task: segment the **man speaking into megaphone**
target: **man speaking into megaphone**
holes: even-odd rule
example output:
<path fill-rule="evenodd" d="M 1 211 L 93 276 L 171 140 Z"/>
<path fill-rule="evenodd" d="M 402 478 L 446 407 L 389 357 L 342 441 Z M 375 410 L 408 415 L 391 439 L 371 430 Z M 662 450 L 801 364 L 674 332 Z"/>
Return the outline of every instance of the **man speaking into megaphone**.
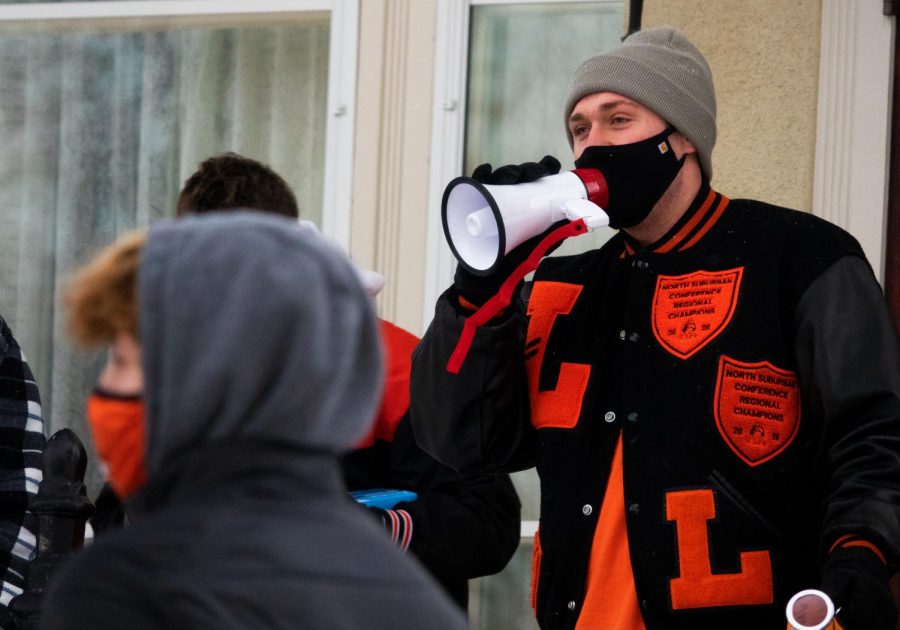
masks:
<path fill-rule="evenodd" d="M 565 214 L 486 265 L 460 264 L 453 285 L 438 300 L 435 316 L 413 359 L 412 414 L 416 438 L 426 451 L 460 471 L 514 471 L 536 466 L 541 480 L 541 518 L 534 551 L 532 604 L 543 629 L 785 628 L 785 609 L 795 592 L 819 588 L 831 598 L 844 630 L 893 629 L 896 613 L 887 584 L 900 559 L 900 347 L 877 282 L 858 243 L 850 234 L 812 215 L 749 200 L 731 200 L 711 187 L 717 113 L 712 78 L 706 59 L 685 36 L 668 27 L 631 34 L 620 47 L 587 60 L 576 71 L 564 114 L 577 170 L 596 170 L 607 184 L 608 199 L 601 206 L 618 233 L 597 251 L 540 260 L 528 296 L 514 291 L 508 305 L 474 327 L 468 324 L 518 277 L 508 274 L 551 250 L 555 233 L 588 222 Z M 558 174 L 558 164 L 547 160 L 514 167 L 480 168 L 474 174 L 495 202 L 503 229 L 516 213 L 504 208 L 516 196 L 496 189 L 538 183 Z M 487 216 L 475 201 L 465 211 L 478 235 Z M 553 191 L 552 209 L 568 203 Z"/>

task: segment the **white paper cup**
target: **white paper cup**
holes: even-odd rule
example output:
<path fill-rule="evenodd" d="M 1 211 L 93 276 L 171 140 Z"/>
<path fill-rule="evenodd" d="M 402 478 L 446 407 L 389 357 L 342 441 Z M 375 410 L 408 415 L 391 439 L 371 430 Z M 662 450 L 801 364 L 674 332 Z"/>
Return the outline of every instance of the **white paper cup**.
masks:
<path fill-rule="evenodd" d="M 827 594 L 814 588 L 797 592 L 787 604 L 786 612 L 789 628 L 793 630 L 828 630 L 839 627 L 834 618 L 836 613 L 834 604 Z"/>

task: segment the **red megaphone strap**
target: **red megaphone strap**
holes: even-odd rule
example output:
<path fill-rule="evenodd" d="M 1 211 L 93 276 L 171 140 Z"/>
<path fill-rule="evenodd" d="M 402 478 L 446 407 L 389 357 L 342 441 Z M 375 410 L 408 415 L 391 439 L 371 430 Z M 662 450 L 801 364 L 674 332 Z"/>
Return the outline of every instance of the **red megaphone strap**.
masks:
<path fill-rule="evenodd" d="M 582 218 L 559 226 L 542 239 L 529 255 L 510 275 L 503 283 L 498 292 L 487 301 L 476 311 L 466 319 L 462 332 L 447 364 L 448 372 L 458 374 L 474 339 L 475 333 L 478 327 L 488 322 L 510 304 L 515 289 L 523 278 L 536 268 L 549 249 L 566 238 L 579 235 L 587 232 L 587 226 Z"/>

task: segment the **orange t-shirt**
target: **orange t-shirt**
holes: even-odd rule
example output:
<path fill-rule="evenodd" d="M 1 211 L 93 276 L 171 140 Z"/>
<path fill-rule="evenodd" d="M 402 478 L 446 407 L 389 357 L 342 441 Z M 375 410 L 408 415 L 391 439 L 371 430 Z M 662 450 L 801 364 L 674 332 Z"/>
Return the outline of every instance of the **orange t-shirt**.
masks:
<path fill-rule="evenodd" d="M 638 602 L 631 565 L 625 515 L 622 463 L 622 439 L 620 434 L 615 450 L 607 486 L 593 540 L 589 562 L 586 592 L 582 610 L 576 625 L 576 630 L 645 630 Z"/>

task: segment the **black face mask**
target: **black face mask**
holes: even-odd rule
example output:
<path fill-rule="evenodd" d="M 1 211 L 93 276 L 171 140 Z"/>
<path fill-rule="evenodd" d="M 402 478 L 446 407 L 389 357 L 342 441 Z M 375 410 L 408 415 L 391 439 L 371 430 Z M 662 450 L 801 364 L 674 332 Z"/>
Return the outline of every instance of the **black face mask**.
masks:
<path fill-rule="evenodd" d="M 678 174 L 684 162 L 684 156 L 679 161 L 668 138 L 675 128 L 667 127 L 663 132 L 645 140 L 630 144 L 614 146 L 588 146 L 575 162 L 576 168 L 593 168 L 599 170 L 606 178 L 609 191 L 609 203 L 605 209 L 610 219 L 610 226 L 617 229 L 633 227 L 644 220 Z"/>

